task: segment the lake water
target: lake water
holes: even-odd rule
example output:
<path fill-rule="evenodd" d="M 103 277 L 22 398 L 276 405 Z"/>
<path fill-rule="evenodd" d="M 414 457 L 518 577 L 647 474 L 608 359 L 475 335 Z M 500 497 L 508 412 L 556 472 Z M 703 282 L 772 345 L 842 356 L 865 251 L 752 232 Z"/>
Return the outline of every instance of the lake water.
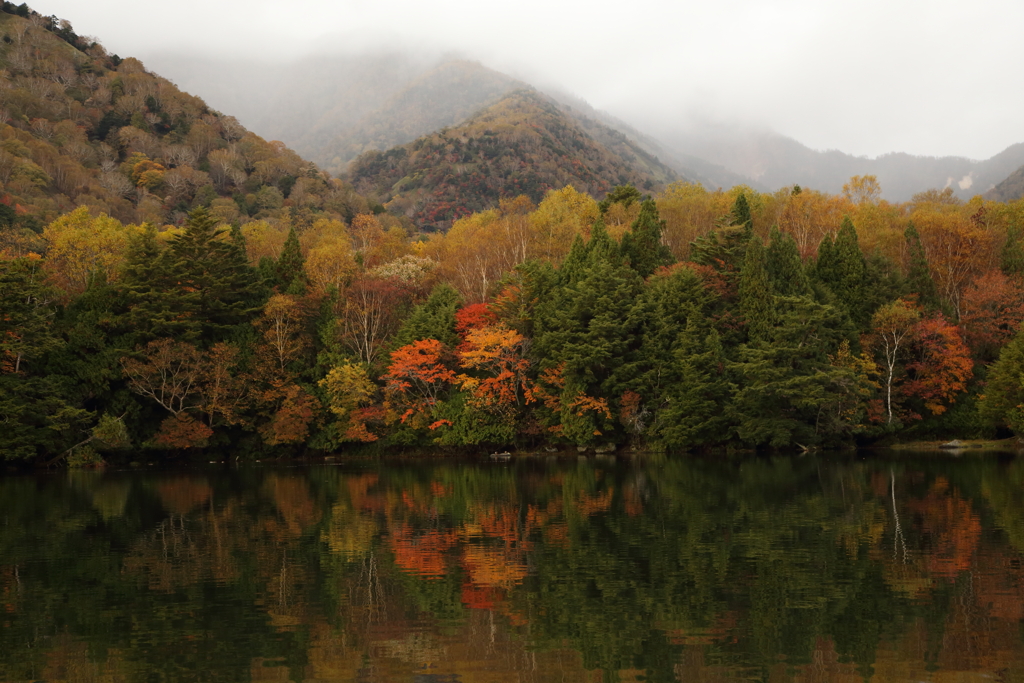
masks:
<path fill-rule="evenodd" d="M 214 466 L 177 471 L 70 472 L 0 477 L 0 681 L 345 681 L 431 683 L 522 681 L 984 681 L 1024 680 L 1024 459 L 973 456 L 873 457 L 652 458 L 643 461 L 529 458 L 506 463 L 452 461 L 344 464 L 312 467 Z"/>

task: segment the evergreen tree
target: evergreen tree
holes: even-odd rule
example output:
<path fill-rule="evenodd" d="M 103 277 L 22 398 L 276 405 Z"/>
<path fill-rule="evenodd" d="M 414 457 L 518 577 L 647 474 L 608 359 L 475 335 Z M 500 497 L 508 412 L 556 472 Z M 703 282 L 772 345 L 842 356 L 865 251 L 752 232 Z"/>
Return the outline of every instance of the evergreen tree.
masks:
<path fill-rule="evenodd" d="M 585 266 L 577 278 L 554 289 L 547 304 L 538 309 L 532 350 L 542 370 L 560 371 L 563 384 L 559 390 L 557 414 L 551 416 L 566 438 L 577 444 L 589 444 L 615 426 L 608 415 L 615 414 L 619 396 L 637 380 L 633 374 L 639 331 L 638 313 L 643 309 L 639 303 L 644 284 L 635 271 L 620 262 L 614 244 L 601 227 L 595 226 Z M 605 408 L 584 409 L 587 405 Z"/>
<path fill-rule="evenodd" d="M 671 264 L 673 260 L 671 252 L 661 241 L 662 233 L 665 223 L 659 217 L 657 207 L 653 200 L 647 199 L 642 202 L 639 215 L 632 225 L 630 231 L 623 236 L 621 250 L 624 257 L 628 258 L 631 265 L 643 278 L 647 278 L 659 267 Z"/>
<path fill-rule="evenodd" d="M 753 234 L 750 211 L 745 195 L 741 193 L 735 202 L 729 216 L 730 224 L 717 228 L 711 232 L 694 240 L 690 246 L 690 258 L 693 262 L 713 268 L 724 275 L 728 283 L 734 287 L 738 284 L 738 274 L 746 257 L 747 245 Z"/>
<path fill-rule="evenodd" d="M 632 388 L 649 400 L 660 402 L 663 393 L 681 380 L 677 375 L 677 355 L 682 345 L 687 344 L 694 345 L 698 340 L 685 340 L 681 332 L 700 320 L 703 327 L 698 335 L 707 335 L 707 311 L 714 297 L 706 290 L 696 271 L 686 267 L 678 267 L 663 276 L 656 276 L 648 281 L 642 296 L 642 309 L 637 312 L 642 325 L 640 351 L 635 372 L 636 383 Z"/>
<path fill-rule="evenodd" d="M 603 216 L 613 204 L 619 203 L 628 208 L 633 202 L 642 200 L 642 195 L 634 186 L 630 185 L 615 186 L 598 205 L 600 215 Z"/>
<path fill-rule="evenodd" d="M 818 247 L 814 270 L 815 279 L 823 283 L 829 283 L 834 281 L 837 277 L 836 273 L 838 269 L 834 244 L 834 240 L 831 234 L 826 234 L 822 239 Z"/>
<path fill-rule="evenodd" d="M 977 406 L 982 419 L 998 427 L 1007 427 L 1019 435 L 1024 434 L 1024 330 L 1020 330 L 1015 336 L 1000 352 L 998 360 L 989 367 L 984 396 Z"/>
<path fill-rule="evenodd" d="M 769 445 L 774 447 L 820 443 L 834 435 L 821 431 L 820 415 L 843 394 L 839 388 L 856 382 L 849 368 L 832 365 L 829 356 L 837 353 L 846 337 L 843 314 L 833 307 L 816 303 L 807 297 L 786 297 L 779 300 L 776 323 L 771 329 L 766 343 L 744 345 L 739 350 L 737 360 L 729 365 L 729 371 L 734 380 L 732 400 L 729 407 L 735 436 L 754 446 Z"/>
<path fill-rule="evenodd" d="M 906 280 L 906 289 L 908 293 L 916 295 L 918 304 L 927 310 L 933 310 L 938 308 L 939 302 L 937 287 L 931 274 L 927 258 L 916 227 L 910 222 L 904 233 L 906 243 L 909 265 Z"/>
<path fill-rule="evenodd" d="M 160 250 L 151 227 L 129 247 L 121 285 L 129 307 L 128 320 L 143 340 L 147 338 L 168 337 L 194 342 L 211 343 L 228 338 L 234 328 L 249 321 L 258 307 L 261 292 L 254 273 L 236 242 L 226 237 L 227 229 L 217 227 L 217 221 L 204 209 L 197 209 L 190 214 L 184 232 L 172 238 L 167 250 Z"/>
<path fill-rule="evenodd" d="M 765 263 L 773 291 L 780 296 L 805 296 L 811 294 L 811 288 L 804 265 L 800 257 L 798 246 L 791 235 L 780 233 L 776 225 L 770 232 L 770 243 L 766 250 Z"/>
<path fill-rule="evenodd" d="M 766 266 L 764 249 L 759 238 L 753 236 L 748 243 L 747 252 L 743 267 L 740 273 L 739 292 L 739 310 L 747 324 L 748 339 L 753 343 L 768 341 L 768 335 L 774 321 L 774 298 Z"/>
<path fill-rule="evenodd" d="M 675 381 L 666 387 L 664 399 L 654 417 L 653 437 L 670 448 L 691 448 L 725 441 L 729 425 L 725 410 L 731 390 L 725 374 L 726 363 L 725 354 L 718 333 L 694 315 L 679 335 L 679 343 L 675 351 L 673 377 Z"/>
<path fill-rule="evenodd" d="M 856 232 L 851 220 L 846 216 L 833 242 L 827 236 L 819 247 L 819 254 L 815 272 L 817 279 L 826 286 L 835 298 L 836 304 L 849 315 L 854 322 L 861 326 L 866 325 L 872 311 L 868 310 L 864 297 L 866 268 L 866 261 L 860 249 Z"/>
<path fill-rule="evenodd" d="M 304 294 L 306 287 L 306 276 L 304 268 L 304 259 L 301 253 L 300 244 L 295 228 L 291 227 L 276 264 L 276 279 L 280 291 L 290 294 Z"/>
<path fill-rule="evenodd" d="M 450 349 L 454 349 L 460 341 L 455 329 L 456 321 L 455 313 L 461 305 L 461 298 L 457 290 L 447 284 L 440 284 L 434 287 L 426 301 L 415 308 L 398 331 L 392 343 L 392 348 L 396 349 L 420 340 L 436 339 Z"/>
<path fill-rule="evenodd" d="M 747 240 L 753 233 L 753 224 L 751 211 L 745 193 L 741 192 L 735 200 L 730 212 L 731 220 L 731 225 L 736 226 L 742 229 L 744 236 Z"/>
<path fill-rule="evenodd" d="M 0 425 L 0 459 L 29 459 L 41 454 L 59 452 L 80 440 L 80 434 L 91 422 L 92 415 L 69 401 L 68 393 L 69 378 L 49 372 L 45 362 L 46 356 L 61 349 L 64 342 L 56 335 L 54 325 L 56 292 L 47 285 L 39 259 L 18 258 L 9 260 L 0 259 Z"/>
<path fill-rule="evenodd" d="M 576 280 L 584 270 L 586 265 L 588 251 L 587 244 L 580 234 L 576 234 L 571 245 L 570 250 L 558 271 L 558 275 L 559 279 L 562 284 L 567 284 Z M 603 222 L 599 218 L 598 221 L 603 226 Z"/>

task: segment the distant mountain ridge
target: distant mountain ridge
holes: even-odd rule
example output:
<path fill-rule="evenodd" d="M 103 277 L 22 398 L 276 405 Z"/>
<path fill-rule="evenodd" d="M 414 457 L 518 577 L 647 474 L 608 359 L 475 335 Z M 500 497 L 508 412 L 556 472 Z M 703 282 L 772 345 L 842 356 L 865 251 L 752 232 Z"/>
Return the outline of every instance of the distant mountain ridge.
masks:
<path fill-rule="evenodd" d="M 678 174 L 629 141 L 625 136 L 593 120 L 569 116 L 558 103 L 532 89 L 518 89 L 456 127 L 447 128 L 383 152 L 371 150 L 353 161 L 346 179 L 360 192 L 384 204 L 393 213 L 404 214 L 426 228 L 445 229 L 454 220 L 469 213 L 495 207 L 500 199 L 524 194 L 538 203 L 547 191 L 569 185 L 600 198 L 617 184 L 632 184 L 650 193 L 679 178 Z"/>
<path fill-rule="evenodd" d="M 374 149 L 384 151 L 446 127 L 455 126 L 515 90 L 532 86 L 470 60 L 456 58 L 421 60 L 402 54 L 383 53 L 363 56 L 340 55 L 312 58 L 290 65 L 255 70 L 236 63 L 180 58 L 163 62 L 185 87 L 204 94 L 213 104 L 235 113 L 241 121 L 268 138 L 279 139 L 333 174 L 341 175 L 355 156 Z M 545 92 L 556 104 L 611 149 L 618 149 L 643 164 L 646 155 L 685 177 L 712 187 L 729 186 L 750 181 L 715 164 L 674 152 L 624 122 L 594 108 L 582 100 L 558 91 Z"/>
<path fill-rule="evenodd" d="M 191 90 L 202 93 L 216 106 L 235 112 L 244 123 L 265 137 L 281 140 L 332 173 L 341 174 L 353 158 L 368 150 L 387 150 L 441 129 L 461 124 L 469 116 L 528 84 L 467 59 L 446 57 L 418 58 L 405 54 L 383 52 L 376 54 L 311 57 L 295 64 L 256 69 L 225 63 L 168 65 Z M 764 192 L 797 185 L 838 194 L 852 175 L 876 175 L 885 199 L 907 202 L 916 192 L 950 187 L 961 200 L 988 192 L 1024 164 L 1024 145 L 1013 145 L 989 159 L 980 161 L 957 157 L 925 157 L 896 152 L 871 159 L 834 150 L 818 151 L 778 133 L 713 124 L 689 127 L 682 124 L 641 129 L 594 108 L 581 99 L 555 90 L 544 91 L 584 127 L 595 121 L 625 137 L 631 147 L 640 150 L 686 178 L 712 188 L 745 184 Z M 614 150 L 615 141 L 594 130 L 595 138 Z"/>
<path fill-rule="evenodd" d="M 711 127 L 701 132 L 662 131 L 661 142 L 671 150 L 681 150 L 720 165 L 770 191 L 797 184 L 826 192 L 839 193 L 851 176 L 872 174 L 878 178 L 884 198 L 894 201 L 909 201 L 913 195 L 928 189 L 952 188 L 955 195 L 964 200 L 989 191 L 1024 163 L 1024 143 L 1015 144 L 989 159 L 980 161 L 959 157 L 926 157 L 894 152 L 875 158 L 858 157 L 835 150 L 816 151 L 790 138 L 767 131 L 722 130 Z"/>

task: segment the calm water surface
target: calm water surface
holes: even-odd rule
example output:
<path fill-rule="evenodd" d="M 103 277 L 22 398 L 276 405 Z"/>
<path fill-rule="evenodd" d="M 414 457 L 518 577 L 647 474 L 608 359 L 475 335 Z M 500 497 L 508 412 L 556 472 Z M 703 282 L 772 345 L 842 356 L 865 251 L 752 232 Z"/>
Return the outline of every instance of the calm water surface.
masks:
<path fill-rule="evenodd" d="M 667 457 L 641 462 L 590 459 L 342 465 L 305 468 L 240 467 L 178 471 L 74 472 L 0 478 L 0 681 L 404 681 L 409 683 L 492 681 L 983 681 L 1024 680 L 1024 460 L 991 457 L 855 458 L 821 456 L 718 460 Z"/>

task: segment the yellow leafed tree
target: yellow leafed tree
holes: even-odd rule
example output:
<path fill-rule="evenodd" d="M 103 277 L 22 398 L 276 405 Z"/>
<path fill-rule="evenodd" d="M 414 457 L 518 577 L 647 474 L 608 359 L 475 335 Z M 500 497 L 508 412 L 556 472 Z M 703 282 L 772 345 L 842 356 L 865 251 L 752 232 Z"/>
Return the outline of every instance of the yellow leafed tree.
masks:
<path fill-rule="evenodd" d="M 69 295 L 75 295 L 84 291 L 92 279 L 98 276 L 113 277 L 122 263 L 131 235 L 141 233 L 141 227 L 134 225 L 122 225 L 119 221 L 104 214 L 93 217 L 87 207 L 81 207 L 70 213 L 61 216 L 44 229 L 43 236 L 47 246 L 46 259 L 44 267 L 54 282 Z"/>

